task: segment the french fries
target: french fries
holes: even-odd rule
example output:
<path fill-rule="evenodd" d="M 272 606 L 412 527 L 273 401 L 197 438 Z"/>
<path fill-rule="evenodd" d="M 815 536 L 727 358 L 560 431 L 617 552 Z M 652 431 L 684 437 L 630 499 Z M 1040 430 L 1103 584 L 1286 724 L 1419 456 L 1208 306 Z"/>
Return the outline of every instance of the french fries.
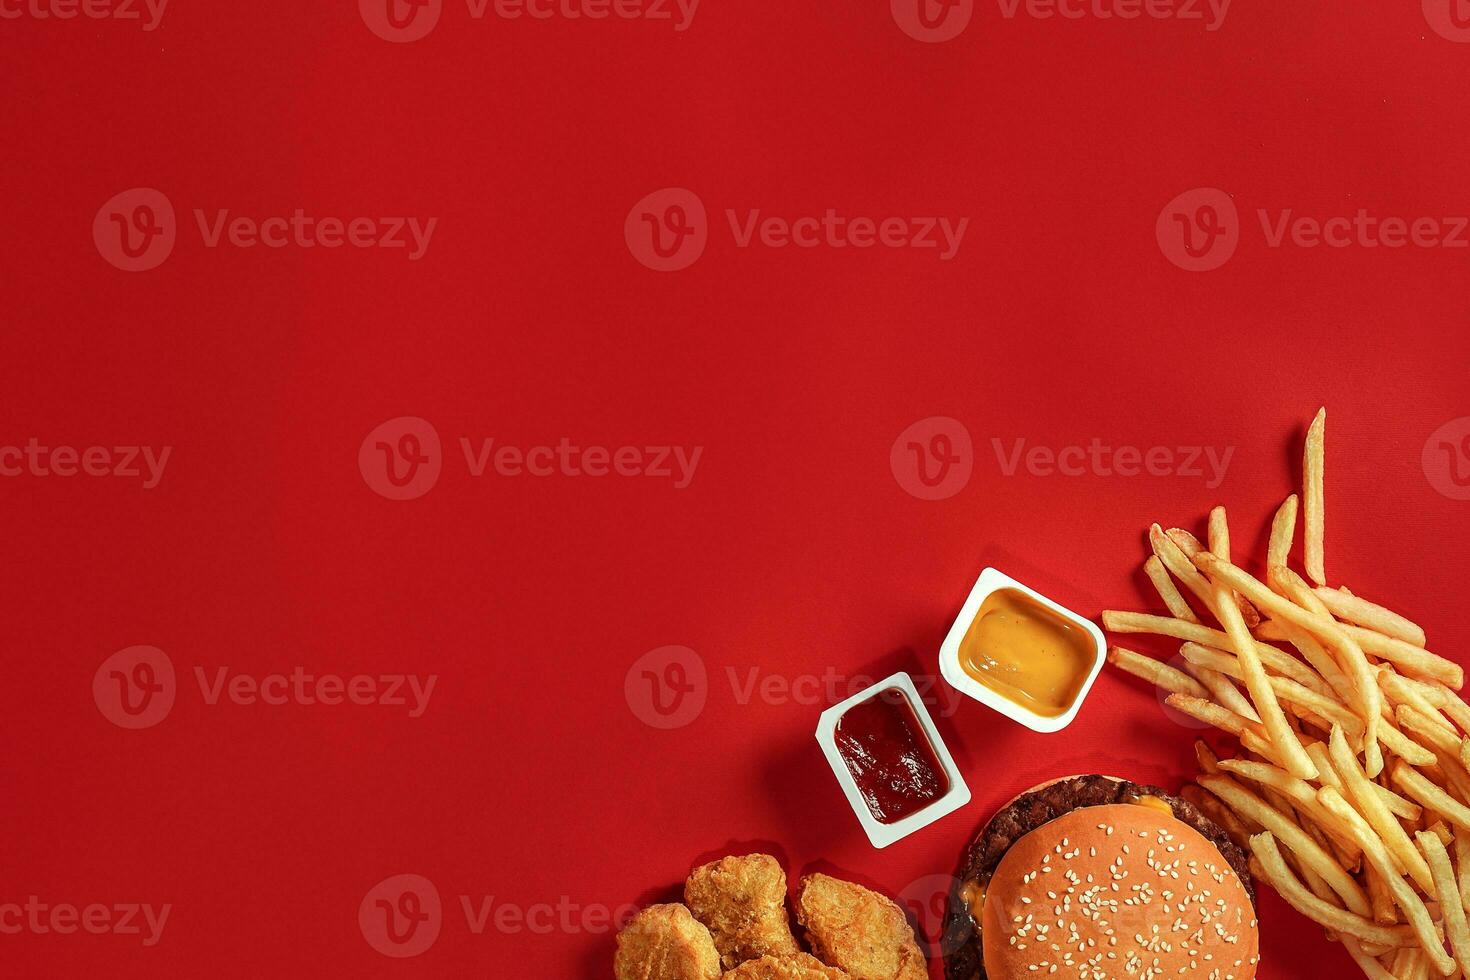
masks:
<path fill-rule="evenodd" d="M 1228 650 L 1231 642 L 1224 632 L 1199 624 L 1142 613 L 1109 610 L 1102 613 L 1105 630 L 1117 633 L 1152 633 L 1198 644 L 1220 650 Z M 1271 670 L 1323 693 L 1330 693 L 1330 687 L 1313 669 L 1279 648 L 1257 640 L 1255 648 L 1263 663 Z"/>
<path fill-rule="evenodd" d="M 1298 507 L 1298 497 L 1294 494 L 1288 497 L 1278 509 L 1273 519 L 1268 546 L 1268 567 L 1285 567 L 1288 562 L 1294 536 Z"/>
<path fill-rule="evenodd" d="M 1406 934 L 1412 933 L 1405 927 L 1391 927 L 1381 926 L 1360 915 L 1346 911 L 1318 898 L 1301 884 L 1287 866 L 1271 834 L 1267 832 L 1250 838 L 1251 850 L 1263 868 L 1267 879 L 1284 899 L 1308 917 L 1336 931 L 1371 943 L 1398 948 L 1405 945 Z"/>
<path fill-rule="evenodd" d="M 1463 973 L 1470 974 L 1470 932 L 1463 903 L 1445 845 L 1437 836 L 1431 833 L 1423 832 L 1417 835 L 1417 841 L 1431 870 L 1442 897 L 1441 905 L 1446 932 L 1454 953 L 1454 958 Z"/>
<path fill-rule="evenodd" d="M 1343 736 L 1341 729 L 1335 727 L 1329 743 L 1329 758 L 1346 788 L 1346 797 L 1351 799 L 1362 819 L 1378 834 L 1399 872 L 1409 874 L 1420 887 L 1435 898 L 1433 880 L 1427 865 L 1413 846 L 1407 834 L 1376 792 L 1375 784 L 1368 779 Z"/>
<path fill-rule="evenodd" d="M 1157 555 L 1152 555 L 1145 563 L 1145 572 L 1172 615 L 1187 622 L 1196 623 L 1201 621 L 1179 591 L 1167 569 Z"/>
<path fill-rule="evenodd" d="M 1330 855 L 1296 824 L 1292 818 L 1234 782 L 1219 776 L 1200 776 L 1198 783 L 1233 809 L 1249 816 L 1297 855 L 1306 866 L 1321 876 L 1342 901 L 1348 910 L 1363 916 L 1369 915 L 1371 911 L 1366 894 L 1361 887 Z"/>
<path fill-rule="evenodd" d="M 1305 444 L 1303 491 L 1304 554 L 1303 561 L 1309 577 L 1319 586 L 1325 585 L 1324 554 L 1324 513 L 1323 490 L 1324 442 L 1326 410 L 1322 407 L 1309 428 Z"/>
<path fill-rule="evenodd" d="M 1427 642 L 1425 631 L 1417 624 L 1386 608 L 1339 589 L 1334 589 L 1320 586 L 1314 591 L 1335 617 L 1354 624 L 1412 644 L 1422 648 Z"/>
<path fill-rule="evenodd" d="M 1374 831 L 1335 790 L 1325 788 L 1319 792 L 1319 801 L 1348 827 L 1362 848 L 1367 861 L 1371 863 L 1387 884 L 1397 904 L 1407 919 L 1421 947 L 1434 958 L 1442 973 L 1446 975 L 1453 969 L 1453 961 L 1445 953 L 1427 907 L 1421 897 L 1415 892 L 1398 872 L 1383 842 L 1375 835 Z"/>
<path fill-rule="evenodd" d="M 1464 831 L 1470 831 L 1470 808 L 1454 799 L 1444 790 L 1416 770 L 1399 762 L 1393 769 L 1393 780 L 1409 796 L 1424 806 L 1439 814 L 1447 821 Z"/>
<path fill-rule="evenodd" d="M 1193 677 L 1161 661 L 1118 646 L 1110 646 L 1107 655 L 1108 662 L 1169 692 L 1189 695 L 1199 698 L 1207 698 L 1210 692 Z"/>
<path fill-rule="evenodd" d="M 1458 694 L 1465 680 L 1462 666 L 1433 652 L 1424 627 L 1389 607 L 1327 582 L 1324 540 L 1325 408 L 1308 426 L 1300 493 L 1287 496 L 1273 516 L 1262 578 L 1233 556 L 1225 507 L 1210 510 L 1205 544 L 1189 531 L 1152 524 L 1144 569 L 1170 615 L 1106 610 L 1101 618 L 1108 632 L 1163 636 L 1178 642 L 1182 664 L 1120 647 L 1110 649 L 1108 661 L 1168 692 L 1165 704 L 1238 740 L 1237 758 L 1224 758 L 1201 739 L 1194 742 L 1199 774 L 1180 794 L 1247 849 L 1250 871 L 1342 945 L 1364 976 L 1378 980 L 1416 980 L 1453 975 L 1470 980 L 1470 704 Z M 1298 515 L 1302 516 L 1301 572 L 1291 567 Z"/>

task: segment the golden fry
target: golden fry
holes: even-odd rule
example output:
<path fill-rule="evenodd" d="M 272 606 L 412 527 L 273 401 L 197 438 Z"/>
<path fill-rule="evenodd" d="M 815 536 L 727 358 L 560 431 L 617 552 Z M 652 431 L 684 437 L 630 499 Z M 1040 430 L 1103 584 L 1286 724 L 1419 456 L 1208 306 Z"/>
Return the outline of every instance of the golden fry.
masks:
<path fill-rule="evenodd" d="M 1232 809 L 1252 819 L 1281 841 L 1308 866 L 1323 878 L 1350 911 L 1362 916 L 1370 915 L 1371 909 L 1367 897 L 1357 882 L 1340 867 L 1331 856 L 1296 824 L 1291 818 L 1232 780 L 1218 776 L 1200 776 L 1198 782 Z"/>
<path fill-rule="evenodd" d="M 1209 550 L 1223 560 L 1230 560 L 1230 538 L 1227 515 L 1224 506 L 1216 506 L 1210 513 L 1208 521 L 1208 530 Z M 1260 624 L 1261 616 L 1252 604 L 1238 593 L 1232 591 L 1231 596 L 1239 608 L 1247 626 L 1253 629 Z"/>
<path fill-rule="evenodd" d="M 1337 618 L 1406 642 L 1421 648 L 1426 646 L 1427 638 L 1424 630 L 1414 622 L 1393 611 L 1340 589 L 1318 587 L 1315 591 L 1318 597 Z"/>
<path fill-rule="evenodd" d="M 1316 798 L 1315 787 L 1273 765 L 1245 760 L 1225 760 L 1220 763 L 1221 769 L 1276 791 L 1289 799 L 1294 808 L 1310 819 L 1310 825 L 1303 823 L 1303 829 L 1310 833 L 1315 828 L 1320 828 L 1347 848 L 1349 862 L 1357 857 L 1359 850 L 1351 837 L 1321 807 Z"/>
<path fill-rule="evenodd" d="M 1372 922 L 1363 915 L 1349 912 L 1323 901 L 1310 893 L 1289 871 L 1271 833 L 1267 832 L 1250 838 L 1251 851 L 1259 861 L 1266 879 L 1286 901 L 1307 917 L 1337 932 L 1383 946 L 1398 947 L 1405 945 L 1405 940 L 1412 941 L 1412 930 L 1406 927 L 1385 927 Z"/>
<path fill-rule="evenodd" d="M 1344 798 L 1330 787 L 1319 790 L 1319 801 L 1351 828 L 1368 862 L 1375 867 L 1389 887 L 1398 906 L 1408 920 L 1416 939 L 1446 975 L 1455 965 L 1444 952 L 1429 912 L 1423 901 L 1398 872 L 1382 840 Z"/>
<path fill-rule="evenodd" d="M 1304 451 L 1304 480 L 1302 505 L 1304 528 L 1304 565 L 1310 578 L 1319 586 L 1325 585 L 1324 554 L 1324 511 L 1323 486 L 1325 418 L 1325 408 L 1321 408 L 1309 428 Z"/>
<path fill-rule="evenodd" d="M 1418 688 L 1408 683 L 1407 679 L 1400 676 L 1386 666 L 1381 666 L 1378 675 L 1378 682 L 1386 697 L 1395 704 L 1414 707 L 1421 716 L 1422 720 L 1438 728 L 1458 742 L 1459 736 L 1453 724 L 1441 714 L 1438 706 Z"/>
<path fill-rule="evenodd" d="M 1149 530 L 1150 542 L 1155 554 L 1175 578 L 1200 600 L 1213 616 L 1218 617 L 1212 588 L 1178 544 L 1166 534 L 1160 525 L 1154 523 Z"/>
<path fill-rule="evenodd" d="M 1208 667 L 1191 661 L 1190 665 L 1196 677 L 1207 689 L 1216 702 L 1251 721 L 1260 722 L 1259 716 L 1249 701 L 1225 674 Z M 1272 678 L 1274 682 L 1283 678 Z"/>
<path fill-rule="evenodd" d="M 1353 677 L 1359 697 L 1359 713 L 1370 727 L 1373 736 L 1369 744 L 1369 772 L 1375 776 L 1381 768 L 1381 756 L 1377 753 L 1376 720 L 1381 711 L 1381 695 L 1361 650 L 1347 639 L 1338 625 L 1329 617 L 1316 614 L 1275 593 L 1246 572 L 1207 553 L 1203 553 L 1195 559 L 1205 573 L 1218 584 L 1232 586 L 1253 601 L 1267 615 L 1281 618 L 1313 633 L 1337 649 L 1341 660 L 1347 660 L 1345 666 Z M 1288 569 L 1281 569 L 1283 586 L 1294 592 L 1299 581 Z"/>
<path fill-rule="evenodd" d="M 1283 566 L 1287 565 L 1294 537 L 1299 498 L 1293 493 L 1280 506 L 1273 518 L 1268 546 L 1268 567 Z"/>
<path fill-rule="evenodd" d="M 1243 681 L 1270 740 L 1278 749 L 1286 764 L 1285 768 L 1299 778 L 1316 779 L 1316 769 L 1295 733 L 1287 723 L 1284 713 L 1271 685 L 1252 637 L 1237 606 L 1230 599 L 1228 584 L 1216 583 L 1216 608 L 1240 663 Z M 1215 556 L 1203 552 L 1197 558 L 1219 562 Z"/>
<path fill-rule="evenodd" d="M 1163 690 L 1204 698 L 1209 696 L 1209 691 L 1192 677 L 1166 663 L 1118 646 L 1111 646 L 1107 653 L 1107 661 L 1127 672 L 1150 682 Z"/>
<path fill-rule="evenodd" d="M 1203 698 L 1177 693 L 1168 696 L 1165 700 L 1166 705 L 1200 721 L 1239 737 L 1247 732 L 1250 722 L 1231 711 Z"/>
<path fill-rule="evenodd" d="M 1194 746 L 1196 757 L 1201 771 L 1207 774 L 1214 774 L 1218 772 L 1220 760 L 1211 747 L 1202 739 L 1196 739 Z"/>
<path fill-rule="evenodd" d="M 1144 568 L 1147 575 L 1172 615 L 1188 622 L 1197 623 L 1201 621 L 1179 591 L 1167 569 L 1157 555 L 1151 555 L 1145 562 Z"/>
<path fill-rule="evenodd" d="M 1406 872 L 1422 890 L 1436 898 L 1433 880 L 1427 865 L 1412 844 L 1404 830 L 1380 799 L 1349 747 L 1340 729 L 1335 728 L 1329 743 L 1329 756 L 1347 791 L 1347 796 L 1353 802 L 1361 816 L 1381 840 L 1392 860 L 1395 876 Z"/>
<path fill-rule="evenodd" d="M 1199 624 L 1195 624 L 1172 618 L 1133 612 L 1107 610 L 1102 613 L 1104 628 L 1110 632 L 1123 633 L 1150 633 L 1192 642 L 1223 651 L 1230 650 L 1230 640 L 1224 632 Z M 1312 669 L 1285 651 L 1266 643 L 1256 641 L 1255 648 L 1263 663 L 1272 670 L 1324 694 L 1331 694 L 1331 689 Z"/>
<path fill-rule="evenodd" d="M 1400 726 L 1414 735 L 1421 743 L 1430 748 L 1458 758 L 1463 740 L 1450 729 L 1436 724 L 1432 718 L 1411 704 L 1400 704 L 1394 714 Z"/>
<path fill-rule="evenodd" d="M 1180 795 L 1195 806 L 1207 817 L 1223 829 L 1232 840 L 1244 849 L 1248 849 L 1248 840 L 1253 830 L 1242 819 L 1220 801 L 1196 784 L 1188 784 L 1180 790 Z"/>
<path fill-rule="evenodd" d="M 1383 768 L 1383 759 L 1378 743 L 1378 731 L 1383 703 L 1382 696 L 1371 668 L 1361 648 L 1339 631 L 1325 607 L 1302 579 L 1289 569 L 1282 568 L 1276 578 L 1286 595 L 1312 614 L 1319 623 L 1331 625 L 1326 631 L 1326 638 L 1336 651 L 1341 665 L 1350 677 L 1357 696 L 1354 700 L 1365 725 L 1366 770 L 1369 776 L 1376 776 Z"/>
<path fill-rule="evenodd" d="M 1470 831 L 1470 808 L 1452 798 L 1449 794 L 1416 770 L 1401 762 L 1395 765 L 1392 772 L 1393 781 L 1409 796 L 1459 828 Z"/>
<path fill-rule="evenodd" d="M 1441 897 L 1441 911 L 1446 932 L 1457 961 L 1463 973 L 1470 973 L 1470 927 L 1467 923 L 1463 901 L 1443 842 L 1432 833 L 1422 833 L 1417 836 L 1418 844 L 1432 872 Z"/>

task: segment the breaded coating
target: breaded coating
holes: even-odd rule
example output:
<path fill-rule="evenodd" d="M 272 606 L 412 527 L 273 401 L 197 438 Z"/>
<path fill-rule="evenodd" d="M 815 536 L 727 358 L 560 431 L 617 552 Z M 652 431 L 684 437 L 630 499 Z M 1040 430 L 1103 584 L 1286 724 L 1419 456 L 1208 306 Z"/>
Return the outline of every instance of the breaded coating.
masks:
<path fill-rule="evenodd" d="M 913 931 L 902 910 L 891 900 L 858 885 L 820 874 L 814 874 L 803 879 L 797 902 L 797 914 L 815 953 L 826 964 L 842 969 L 855 980 L 927 980 L 929 975 L 926 959 L 917 945 Z"/>
<path fill-rule="evenodd" d="M 683 904 L 653 905 L 633 918 L 617 937 L 617 950 L 614 966 L 616 980 L 719 980 L 721 973 L 719 955 L 707 928 L 695 919 Z"/>
<path fill-rule="evenodd" d="M 828 966 L 809 954 L 799 953 L 794 958 L 786 959 L 770 956 L 746 962 L 735 969 L 725 973 L 723 980 L 848 980 L 848 974 L 839 969 Z"/>
<path fill-rule="evenodd" d="M 732 856 L 696 869 L 690 876 L 685 886 L 685 901 L 695 916 L 709 928 L 725 969 L 732 969 L 749 960 L 770 956 L 787 959 L 796 957 L 800 950 L 791 929 L 786 907 L 787 879 L 778 860 L 764 853 L 740 857 Z"/>

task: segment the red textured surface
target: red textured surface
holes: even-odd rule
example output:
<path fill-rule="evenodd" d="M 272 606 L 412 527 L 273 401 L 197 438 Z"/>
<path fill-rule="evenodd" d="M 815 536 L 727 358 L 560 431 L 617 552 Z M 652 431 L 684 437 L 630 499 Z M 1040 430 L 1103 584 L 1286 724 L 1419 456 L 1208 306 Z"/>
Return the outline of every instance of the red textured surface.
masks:
<path fill-rule="evenodd" d="M 610 976 L 609 908 L 671 897 L 693 863 L 754 842 L 777 849 L 792 873 L 832 868 L 895 894 L 923 895 L 994 807 L 1044 777 L 1100 770 L 1173 786 L 1191 770 L 1190 738 L 1143 688 L 1106 673 L 1072 729 L 1033 736 L 967 702 L 939 722 L 975 793 L 972 806 L 884 852 L 870 850 L 811 737 L 828 692 L 803 676 L 875 677 L 897 668 L 933 675 L 938 645 L 978 571 L 990 562 L 1085 614 L 1143 603 L 1143 530 L 1151 520 L 1194 526 L 1216 501 L 1231 506 L 1238 549 L 1260 554 L 1269 513 L 1294 484 L 1300 431 L 1320 403 L 1329 406 L 1328 572 L 1422 621 L 1435 648 L 1459 659 L 1470 637 L 1463 607 L 1469 504 L 1437 491 L 1470 457 L 1420 453 L 1437 427 L 1470 414 L 1465 248 L 1270 245 L 1256 213 L 1441 219 L 1465 214 L 1469 48 L 1438 34 L 1418 5 L 1233 5 L 1218 31 L 1181 19 L 1042 19 L 984 3 L 954 40 L 922 44 L 901 31 L 886 5 L 702 4 L 686 31 L 667 21 L 474 18 L 454 2 L 422 41 L 392 45 L 371 34 L 353 3 L 170 4 L 157 31 L 124 21 L 39 19 L 5 0 L 4 45 L 5 270 L 0 445 L 173 447 L 162 480 L 24 475 L 0 479 L 6 523 L 0 902 L 171 904 L 160 942 L 122 935 L 0 933 L 6 976 Z M 429 250 L 205 247 L 192 212 L 286 215 L 438 217 Z M 694 478 L 470 476 L 459 439 L 512 444 L 703 447 Z M 196 672 L 438 675 L 422 717 L 391 706 L 207 703 L 194 675 Z M 738 247 L 725 210 L 795 217 L 968 217 L 960 249 Z M 1040 446 L 1235 447 L 1222 486 L 1185 476 L 1005 474 L 991 440 Z M 156 270 L 123 273 L 99 255 L 91 230 L 103 202 L 134 186 L 160 189 L 178 212 L 177 247 Z M 176 705 L 155 728 L 124 731 L 97 709 L 90 685 L 104 659 L 138 643 L 164 650 L 180 678 Z M 384 959 L 363 937 L 357 910 L 379 881 L 419 874 L 436 884 L 445 910 L 439 937 L 415 959 Z M 708 246 L 696 263 L 667 274 L 640 265 L 623 238 L 633 204 L 664 187 L 689 188 L 708 210 Z M 708 705 L 687 727 L 665 732 L 641 723 L 623 692 L 634 661 L 667 644 L 694 649 L 709 672 Z M 418 500 L 385 500 L 358 471 L 364 437 L 398 415 L 426 418 L 443 440 L 441 478 Z M 1178 269 L 1154 235 L 1164 205 L 1193 188 L 1220 188 L 1239 209 L 1238 250 L 1214 272 Z M 974 441 L 973 476 L 945 500 L 918 500 L 889 469 L 898 433 L 932 415 L 959 419 Z M 1272 896 L 1262 916 L 1268 980 L 1350 969 L 1345 956 Z M 492 915 L 477 934 L 460 898 Z"/>

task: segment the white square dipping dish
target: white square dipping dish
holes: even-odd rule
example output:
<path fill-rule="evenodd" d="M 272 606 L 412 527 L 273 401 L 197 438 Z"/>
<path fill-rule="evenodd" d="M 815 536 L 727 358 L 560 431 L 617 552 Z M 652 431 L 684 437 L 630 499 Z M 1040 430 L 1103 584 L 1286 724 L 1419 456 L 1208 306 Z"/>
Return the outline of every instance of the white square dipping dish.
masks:
<path fill-rule="evenodd" d="M 1105 663 L 1106 639 L 1097 625 L 994 568 L 988 567 L 983 570 L 941 647 L 939 660 L 942 677 L 956 690 L 1036 732 L 1055 733 L 1068 727 L 1079 712 Z M 1055 717 L 1043 716 L 1007 699 L 979 682 L 965 671 L 960 662 L 961 643 L 987 597 L 1001 589 L 1013 589 L 1031 598 L 1067 621 L 1084 629 L 1093 640 L 1094 662 L 1069 710 Z"/>
<path fill-rule="evenodd" d="M 926 706 L 920 697 L 909 674 L 900 671 L 822 712 L 815 735 L 849 803 L 873 846 L 882 849 L 928 826 L 968 804 L 971 800 L 971 793 L 951 754 L 936 728 Z M 891 688 L 903 692 L 949 783 L 949 791 L 923 809 L 894 823 L 883 823 L 874 817 L 837 747 L 836 732 L 839 721 L 849 709 Z"/>

